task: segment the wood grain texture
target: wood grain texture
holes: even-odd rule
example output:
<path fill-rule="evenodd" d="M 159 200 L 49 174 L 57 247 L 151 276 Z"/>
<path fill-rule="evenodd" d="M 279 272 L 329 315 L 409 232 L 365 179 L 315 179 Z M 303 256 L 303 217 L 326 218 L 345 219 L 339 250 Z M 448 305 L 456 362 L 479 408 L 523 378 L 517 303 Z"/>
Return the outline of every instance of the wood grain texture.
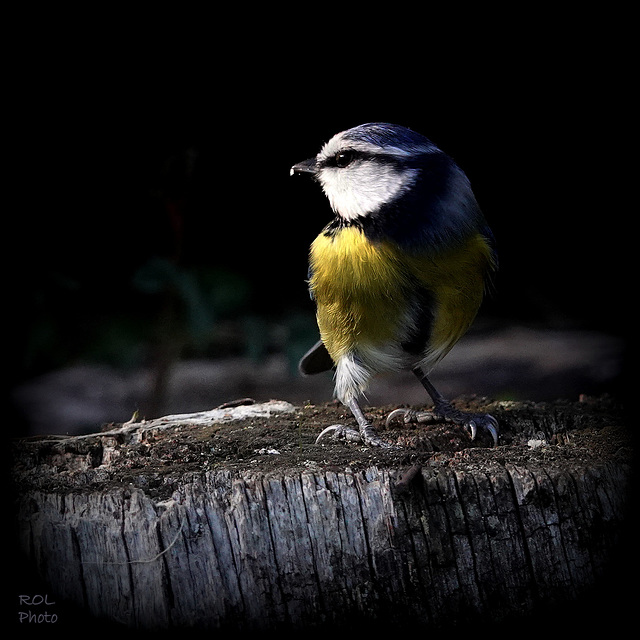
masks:
<path fill-rule="evenodd" d="M 96 474 L 124 456 L 131 445 L 121 444 L 117 455 L 104 453 L 104 444 L 114 433 L 102 435 L 103 457 L 90 475 L 85 444 L 64 442 L 66 485 L 54 485 L 51 464 L 63 455 L 49 441 L 22 443 L 15 458 L 20 496 L 17 520 L 23 549 L 59 597 L 80 605 L 93 615 L 141 629 L 196 628 L 248 630 L 348 625 L 353 619 L 401 627 L 409 622 L 436 627 L 456 623 L 503 620 L 582 597 L 601 580 L 621 539 L 628 501 L 631 458 L 621 454 L 619 442 L 597 457 L 578 447 L 530 448 L 467 449 L 450 453 L 428 453 L 421 464 L 323 465 L 257 469 L 249 464 L 196 470 L 172 469 L 163 493 L 115 480 L 96 485 Z M 43 480 L 38 484 L 34 450 L 38 450 Z"/>

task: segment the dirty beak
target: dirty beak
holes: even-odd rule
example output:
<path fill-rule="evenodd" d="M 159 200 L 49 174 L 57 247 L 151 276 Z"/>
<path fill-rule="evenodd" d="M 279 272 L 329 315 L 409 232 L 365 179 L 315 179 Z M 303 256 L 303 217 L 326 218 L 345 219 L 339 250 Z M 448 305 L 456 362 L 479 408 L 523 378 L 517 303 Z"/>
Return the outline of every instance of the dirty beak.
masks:
<path fill-rule="evenodd" d="M 308 174 L 315 175 L 317 171 L 316 158 L 314 157 L 296 164 L 291 167 L 290 172 L 291 177 L 295 174 Z"/>

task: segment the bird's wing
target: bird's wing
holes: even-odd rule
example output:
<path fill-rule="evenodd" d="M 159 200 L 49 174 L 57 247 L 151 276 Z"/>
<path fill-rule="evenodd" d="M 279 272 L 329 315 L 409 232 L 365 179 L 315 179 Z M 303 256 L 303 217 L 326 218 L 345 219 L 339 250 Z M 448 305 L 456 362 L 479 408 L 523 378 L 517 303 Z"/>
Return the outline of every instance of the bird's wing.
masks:
<path fill-rule="evenodd" d="M 327 371 L 334 367 L 334 363 L 322 341 L 318 341 L 301 359 L 298 367 L 301 374 L 306 375 L 311 375 Z"/>

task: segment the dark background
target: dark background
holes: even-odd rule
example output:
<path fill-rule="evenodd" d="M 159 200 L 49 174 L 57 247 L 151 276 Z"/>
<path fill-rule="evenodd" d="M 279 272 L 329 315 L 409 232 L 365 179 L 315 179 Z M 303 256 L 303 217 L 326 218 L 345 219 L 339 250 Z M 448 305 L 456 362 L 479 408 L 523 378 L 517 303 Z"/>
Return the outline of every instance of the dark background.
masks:
<path fill-rule="evenodd" d="M 452 4 L 439 16 L 432 6 L 363 8 L 347 16 L 345 8 L 306 3 L 284 7 L 210 7 L 190 15 L 170 5 L 134 15 L 132 9 L 28 7 L 23 16 L 7 15 L 4 87 L 5 176 L 4 185 L 4 342 L 10 387 L 20 389 L 70 368 L 93 362 L 120 371 L 157 370 L 181 358 L 240 359 L 250 365 L 294 342 L 291 359 L 314 338 L 313 317 L 305 286 L 307 247 L 331 215 L 317 185 L 289 177 L 289 166 L 312 155 L 336 132 L 367 121 L 388 121 L 414 128 L 433 140 L 465 170 L 497 239 L 501 266 L 494 294 L 483 307 L 481 318 L 490 328 L 515 325 L 546 331 L 589 332 L 626 339 L 633 321 L 636 279 L 633 267 L 636 207 L 631 197 L 633 148 L 626 111 L 632 86 L 625 16 L 597 5 L 577 11 L 528 5 L 491 7 Z M 21 408 L 7 420 L 7 437 L 30 431 Z M 37 592 L 37 581 L 21 567 L 15 593 Z M 89 394 L 100 394 L 101 379 L 89 379 Z M 622 617 L 602 615 L 595 622 L 610 626 Z M 59 400 L 55 384 L 46 402 Z M 589 610 L 580 624 L 595 624 Z M 620 393 L 620 381 L 612 380 L 611 391 Z M 568 617 L 573 628 L 581 617 Z"/>
<path fill-rule="evenodd" d="M 497 239 L 500 261 L 495 294 L 483 305 L 482 318 L 537 327 L 586 329 L 622 337 L 628 311 L 621 295 L 629 287 L 625 230 L 630 211 L 618 196 L 624 185 L 626 131 L 622 122 L 621 55 L 601 38 L 603 30 L 615 37 L 615 27 L 540 16 L 534 22 L 511 19 L 497 35 L 480 30 L 471 38 L 452 29 L 435 42 L 429 29 L 387 44 L 389 26 L 412 22 L 412 14 L 380 16 L 376 28 L 330 23 L 317 36 L 306 33 L 311 17 L 245 29 L 242 22 L 212 21 L 212 34 L 171 33 L 140 22 L 130 33 L 103 31 L 95 43 L 95 24 L 72 35 L 48 31 L 47 46 L 24 48 L 10 100 L 16 111 L 9 122 L 13 140 L 7 194 L 5 249 L 10 333 L 6 336 L 16 385 L 77 363 L 96 362 L 119 368 L 157 367 L 180 358 L 260 357 L 292 344 L 291 361 L 315 339 L 312 312 L 305 285 L 308 245 L 332 214 L 317 184 L 288 174 L 290 165 L 315 154 L 334 133 L 369 120 L 407 125 L 429 137 L 465 170 Z"/>

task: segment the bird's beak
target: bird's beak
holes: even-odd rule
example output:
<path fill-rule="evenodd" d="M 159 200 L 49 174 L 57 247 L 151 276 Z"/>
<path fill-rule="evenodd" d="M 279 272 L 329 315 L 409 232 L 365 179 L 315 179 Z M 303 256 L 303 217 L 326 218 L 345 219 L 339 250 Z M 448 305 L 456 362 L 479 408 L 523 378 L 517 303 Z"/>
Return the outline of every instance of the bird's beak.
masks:
<path fill-rule="evenodd" d="M 315 175 L 317 171 L 316 158 L 314 157 L 296 164 L 291 167 L 290 171 L 290 175 L 292 176 L 297 173 L 302 174 L 308 174 Z"/>

